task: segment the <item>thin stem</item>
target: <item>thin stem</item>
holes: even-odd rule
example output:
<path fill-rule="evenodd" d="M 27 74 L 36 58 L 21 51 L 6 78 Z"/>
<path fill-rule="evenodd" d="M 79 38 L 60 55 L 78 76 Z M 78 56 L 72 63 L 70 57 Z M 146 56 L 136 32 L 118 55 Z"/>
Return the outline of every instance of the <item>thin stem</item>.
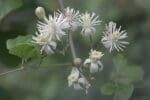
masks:
<path fill-rule="evenodd" d="M 73 59 L 77 58 L 76 57 L 76 54 L 74 45 L 72 37 L 72 34 L 71 33 L 67 34 L 69 35 L 69 43 L 72 55 Z"/>
<path fill-rule="evenodd" d="M 69 63 L 65 63 L 61 64 L 55 64 L 45 65 L 41 67 L 38 68 L 52 68 L 50 66 L 56 67 L 65 66 L 71 66 L 73 64 Z"/>
<path fill-rule="evenodd" d="M 1 76 L 11 73 L 23 70 L 24 69 L 23 65 L 22 67 L 11 70 L 0 74 L 0 76 Z"/>
<path fill-rule="evenodd" d="M 63 64 L 51 64 L 47 66 L 38 67 L 38 69 L 41 68 L 39 69 L 44 68 L 52 68 L 50 66 L 58 67 L 61 66 L 71 66 L 73 64 L 69 63 L 65 63 Z M 24 67 L 22 65 L 21 67 L 8 71 L 0 74 L 0 77 L 5 75 L 19 71 L 25 70 L 24 69 Z"/>
<path fill-rule="evenodd" d="M 45 55 L 41 57 L 38 67 L 40 67 L 43 61 L 46 56 L 47 55 Z"/>
<path fill-rule="evenodd" d="M 11 73 L 23 70 L 24 68 L 24 63 L 25 59 L 22 59 L 21 66 L 21 67 L 11 70 L 7 71 L 3 73 L 0 73 L 0 77 L 1 76 Z"/>
<path fill-rule="evenodd" d="M 93 50 L 93 40 L 91 34 L 89 37 L 90 41 L 90 45 Z"/>
<path fill-rule="evenodd" d="M 58 1 L 61 11 L 63 11 L 64 7 L 64 0 L 58 0 Z"/>

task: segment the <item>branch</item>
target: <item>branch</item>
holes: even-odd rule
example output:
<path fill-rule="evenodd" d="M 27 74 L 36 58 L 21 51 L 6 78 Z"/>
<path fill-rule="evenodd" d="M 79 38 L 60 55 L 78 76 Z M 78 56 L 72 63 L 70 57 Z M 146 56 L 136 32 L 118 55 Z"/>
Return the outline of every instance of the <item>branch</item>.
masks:
<path fill-rule="evenodd" d="M 8 75 L 7 74 L 15 72 L 20 71 L 24 69 L 24 61 L 26 60 L 22 59 L 21 66 L 21 67 L 11 70 L 5 71 L 7 72 L 0 73 L 0 77 L 4 75 Z"/>
<path fill-rule="evenodd" d="M 55 64 L 43 65 L 41 67 L 37 67 L 41 69 L 42 68 L 51 68 L 53 67 L 51 66 L 56 67 L 68 66 L 72 66 L 72 64 L 70 63 L 61 63 L 63 64 L 59 63 L 61 64 Z"/>
<path fill-rule="evenodd" d="M 18 68 L 5 72 L 0 74 L 0 77 L 7 74 L 19 71 L 23 70 L 25 68 L 22 66 L 19 68 Z"/>

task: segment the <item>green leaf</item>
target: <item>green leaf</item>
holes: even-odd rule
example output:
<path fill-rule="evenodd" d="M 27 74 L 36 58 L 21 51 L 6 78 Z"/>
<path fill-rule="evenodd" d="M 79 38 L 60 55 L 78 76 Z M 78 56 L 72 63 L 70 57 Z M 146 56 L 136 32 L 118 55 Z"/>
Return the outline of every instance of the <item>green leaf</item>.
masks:
<path fill-rule="evenodd" d="M 21 6 L 22 4 L 22 0 L 0 0 L 0 20 L 7 14 L 11 11 Z"/>
<path fill-rule="evenodd" d="M 132 85 L 128 85 L 126 86 L 122 86 L 117 88 L 116 92 L 115 92 L 113 100 L 129 100 L 129 99 L 131 96 L 133 92 L 134 88 L 134 86 Z"/>
<path fill-rule="evenodd" d="M 112 80 L 118 83 L 123 84 L 131 84 L 139 81 L 143 79 L 144 72 L 142 68 L 141 67 L 129 66 L 131 67 L 127 67 L 122 70 L 118 71 L 120 72 L 113 71 L 111 75 L 111 80 Z"/>
<path fill-rule="evenodd" d="M 104 84 L 101 88 L 101 93 L 105 95 L 114 95 L 114 96 L 113 100 L 128 100 L 131 96 L 133 92 L 134 88 L 134 87 L 131 83 L 130 85 L 126 85 L 116 84 L 116 85 L 112 83 L 108 83 Z"/>
<path fill-rule="evenodd" d="M 135 82 L 137 82 L 141 80 L 142 80 L 144 73 L 143 69 L 141 67 L 137 66 L 135 66 L 127 64 L 126 58 L 125 60 L 122 56 L 117 56 L 114 62 L 115 66 L 115 68 L 112 72 L 111 76 L 111 80 L 112 80 L 118 83 L 123 84 L 131 84 Z"/>
<path fill-rule="evenodd" d="M 123 69 L 125 70 L 121 72 L 121 76 L 124 78 L 120 78 L 119 81 L 120 83 L 129 84 L 134 83 L 132 82 L 137 82 L 141 80 L 142 80 L 143 76 L 143 72 L 144 73 L 142 69 L 143 68 L 138 67 L 130 66 L 132 67 L 127 67 Z"/>
<path fill-rule="evenodd" d="M 116 91 L 116 87 L 111 83 L 108 83 L 104 84 L 101 88 L 101 93 L 105 95 L 111 95 Z"/>
<path fill-rule="evenodd" d="M 24 59 L 27 59 L 37 56 L 37 51 L 34 44 L 32 42 L 31 44 L 32 38 L 32 36 L 30 35 L 26 35 L 28 36 L 18 36 L 17 38 L 13 39 L 11 39 L 7 40 L 7 48 L 9 51 L 9 53 L 17 56 Z"/>
<path fill-rule="evenodd" d="M 126 67 L 129 66 L 127 63 L 126 59 L 121 55 L 117 55 L 114 60 L 114 66 L 116 69 L 117 70 L 121 70 Z"/>

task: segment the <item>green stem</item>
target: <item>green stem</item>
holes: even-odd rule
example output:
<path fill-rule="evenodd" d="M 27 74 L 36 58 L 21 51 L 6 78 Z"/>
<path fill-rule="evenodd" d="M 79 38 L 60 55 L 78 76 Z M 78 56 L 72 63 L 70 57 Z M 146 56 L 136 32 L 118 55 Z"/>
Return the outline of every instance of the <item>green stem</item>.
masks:
<path fill-rule="evenodd" d="M 56 64 L 44 65 L 41 67 L 39 68 L 49 68 L 47 67 L 52 68 L 50 66 L 56 67 L 67 66 L 71 66 L 73 64 L 69 63 L 64 63 L 60 64 Z"/>
<path fill-rule="evenodd" d="M 23 70 L 24 68 L 23 63 L 24 65 L 24 59 L 22 59 L 21 67 L 11 70 L 5 72 L 0 74 L 0 76 L 2 76 L 12 73 Z"/>
<path fill-rule="evenodd" d="M 90 36 L 89 36 L 91 49 L 93 49 L 93 42 L 91 34 Z"/>
<path fill-rule="evenodd" d="M 23 67 L 19 67 L 21 68 L 17 68 L 6 72 L 0 74 L 0 76 L 1 76 L 11 73 L 23 70 L 25 68 Z"/>

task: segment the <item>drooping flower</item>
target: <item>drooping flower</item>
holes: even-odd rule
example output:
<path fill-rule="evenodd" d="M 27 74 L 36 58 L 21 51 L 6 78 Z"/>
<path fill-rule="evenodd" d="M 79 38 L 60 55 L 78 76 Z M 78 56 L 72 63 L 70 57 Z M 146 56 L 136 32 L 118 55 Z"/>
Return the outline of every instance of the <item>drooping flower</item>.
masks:
<path fill-rule="evenodd" d="M 109 22 L 108 26 L 107 24 L 106 26 L 106 30 L 102 33 L 104 33 L 104 36 L 102 38 L 102 40 L 101 40 L 104 46 L 109 49 L 110 53 L 113 49 L 117 49 L 115 50 L 119 51 L 121 50 L 122 52 L 124 47 L 125 49 L 125 46 L 123 45 L 130 44 L 123 39 L 127 38 L 127 32 L 124 30 L 121 31 L 121 26 L 118 28 L 116 28 L 116 23 L 112 22 Z"/>
<path fill-rule="evenodd" d="M 76 11 L 72 8 L 68 7 L 66 8 L 65 8 L 63 12 L 59 11 L 59 14 L 63 14 L 64 19 L 66 20 L 65 24 L 67 25 L 68 23 L 68 25 L 71 29 L 72 30 L 74 31 L 79 25 L 79 11 Z"/>
<path fill-rule="evenodd" d="M 43 53 L 43 50 L 46 54 L 50 54 L 54 53 L 54 49 L 55 50 L 57 45 L 56 42 L 52 41 L 50 35 L 43 34 L 39 33 L 40 34 L 36 33 L 36 34 L 37 35 L 32 37 L 34 43 L 36 43 L 42 46 L 41 49 L 41 53 Z"/>
<path fill-rule="evenodd" d="M 84 67 L 90 67 L 90 73 L 93 73 L 103 70 L 103 65 L 100 60 L 101 58 L 104 54 L 101 54 L 103 53 L 95 50 L 93 50 L 91 48 L 91 52 L 89 54 L 89 58 L 85 60 L 84 65 Z"/>
<path fill-rule="evenodd" d="M 79 70 L 75 67 L 73 67 L 73 68 L 70 75 L 68 77 L 68 84 L 69 88 L 71 86 L 75 87 L 73 88 L 77 90 L 85 89 L 87 93 L 87 90 L 90 86 L 90 84 L 84 76 L 81 76 Z"/>
<path fill-rule="evenodd" d="M 85 13 L 80 16 L 80 20 L 79 21 L 82 27 L 82 29 L 81 34 L 85 36 L 91 35 L 91 34 L 95 33 L 96 29 L 95 28 L 96 25 L 100 25 L 100 22 L 102 21 L 98 20 L 98 17 L 100 16 L 96 16 L 95 13 L 90 14 L 90 13 L 87 12 Z"/>

